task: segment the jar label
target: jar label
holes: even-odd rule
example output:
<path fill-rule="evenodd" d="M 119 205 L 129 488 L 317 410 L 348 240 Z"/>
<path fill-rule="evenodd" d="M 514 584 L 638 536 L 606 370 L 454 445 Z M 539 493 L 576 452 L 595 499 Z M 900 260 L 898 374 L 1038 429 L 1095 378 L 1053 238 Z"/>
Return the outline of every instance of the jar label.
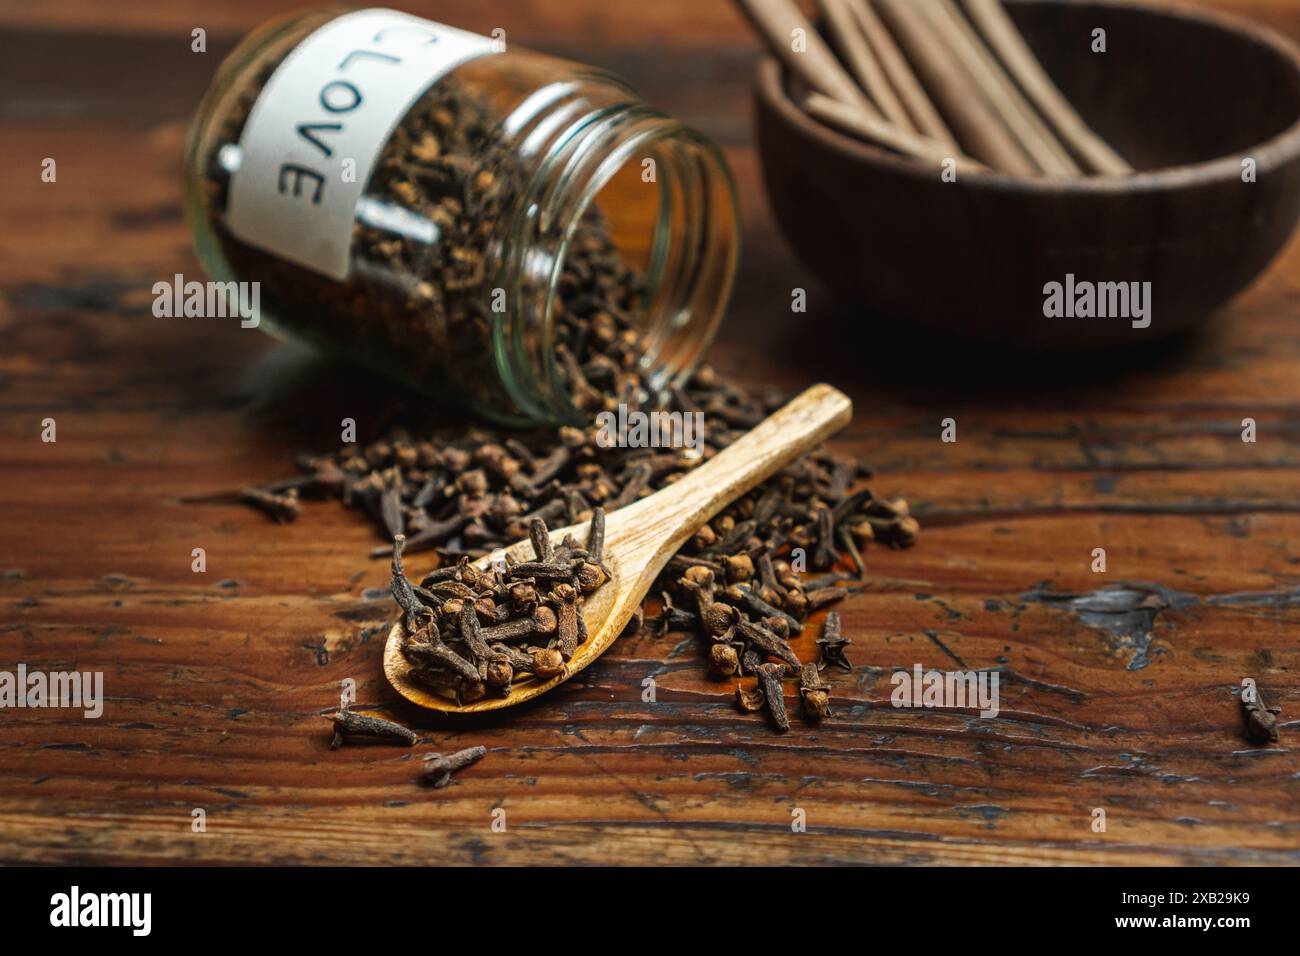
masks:
<path fill-rule="evenodd" d="M 342 281 L 349 275 L 355 209 L 380 153 L 396 125 L 419 97 L 445 74 L 470 59 L 498 51 L 498 44 L 490 39 L 394 11 L 371 9 L 347 14 L 324 25 L 300 43 L 277 68 L 257 98 L 241 136 L 237 170 L 232 175 L 227 212 L 228 229 L 241 240 L 290 261 Z"/>

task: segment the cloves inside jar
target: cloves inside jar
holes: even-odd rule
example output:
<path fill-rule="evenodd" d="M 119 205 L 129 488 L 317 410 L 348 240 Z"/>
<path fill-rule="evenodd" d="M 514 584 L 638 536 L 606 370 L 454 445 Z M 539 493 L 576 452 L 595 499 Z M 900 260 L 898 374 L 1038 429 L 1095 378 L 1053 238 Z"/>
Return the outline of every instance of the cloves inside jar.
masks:
<path fill-rule="evenodd" d="M 259 282 L 257 323 L 278 336 L 302 340 L 506 423 L 583 424 L 599 411 L 649 402 L 690 375 L 713 337 L 729 295 L 737 257 L 735 190 L 721 153 L 703 137 L 647 105 L 629 86 L 611 74 L 389 10 L 314 10 L 277 19 L 249 35 L 223 63 L 192 125 L 187 152 L 187 210 L 200 259 L 216 282 Z"/>

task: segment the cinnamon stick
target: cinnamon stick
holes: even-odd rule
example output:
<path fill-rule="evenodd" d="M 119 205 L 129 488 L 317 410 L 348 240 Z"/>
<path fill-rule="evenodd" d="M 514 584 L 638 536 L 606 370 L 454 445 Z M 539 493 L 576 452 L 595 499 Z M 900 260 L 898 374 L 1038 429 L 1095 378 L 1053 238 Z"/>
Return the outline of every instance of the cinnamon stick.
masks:
<path fill-rule="evenodd" d="M 791 0 L 737 0 L 743 11 L 766 40 L 771 50 L 810 88 L 849 105 L 871 118 L 882 119 L 882 115 L 859 88 L 799 9 Z M 803 30 L 804 49 L 798 53 L 793 46 L 795 29 Z"/>
<path fill-rule="evenodd" d="M 885 118 L 907 132 L 915 132 L 916 128 L 871 51 L 847 0 L 818 0 L 828 27 L 842 52 L 853 75 Z"/>
<path fill-rule="evenodd" d="M 850 7 L 871 49 L 908 112 L 915 129 L 923 135 L 956 148 L 956 139 L 934 106 L 925 90 L 872 5 L 872 0 L 850 0 Z"/>
<path fill-rule="evenodd" d="M 916 6 L 915 0 L 878 0 L 879 11 L 957 135 L 958 141 L 969 154 L 1001 172 L 1027 177 L 1037 175 L 1038 169 L 981 95 L 972 95 L 972 80 L 960 66 L 952 60 L 945 46 L 931 29 L 926 14 Z"/>
<path fill-rule="evenodd" d="M 1089 172 L 1107 175 L 1125 175 L 1133 172 L 1132 167 L 1089 127 L 1048 76 L 998 0 L 964 0 L 965 9 L 988 43 L 1043 116 Z"/>
<path fill-rule="evenodd" d="M 888 122 L 866 117 L 846 104 L 817 93 L 811 93 L 802 102 L 803 109 L 812 116 L 875 145 L 879 145 L 914 158 L 938 164 L 950 159 L 957 161 L 959 172 L 987 171 L 987 167 L 977 161 L 954 150 L 952 146 L 917 133 L 906 131 Z"/>
<path fill-rule="evenodd" d="M 1057 176 L 1079 175 L 1079 168 L 1014 85 L 952 0 L 932 0 L 921 5 L 936 31 L 969 74 L 1012 135 L 1042 172 Z"/>

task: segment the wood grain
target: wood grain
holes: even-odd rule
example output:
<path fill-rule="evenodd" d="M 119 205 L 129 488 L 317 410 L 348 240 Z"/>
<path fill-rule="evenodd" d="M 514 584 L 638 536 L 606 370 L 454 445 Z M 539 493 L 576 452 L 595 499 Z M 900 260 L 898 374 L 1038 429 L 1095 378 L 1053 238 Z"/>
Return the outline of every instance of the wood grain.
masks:
<path fill-rule="evenodd" d="M 289 450 L 333 447 L 341 416 L 356 417 L 362 437 L 380 430 L 397 398 L 368 378 L 219 322 L 152 318 L 151 283 L 198 271 L 180 215 L 179 155 L 185 116 L 214 62 L 173 51 L 164 30 L 198 22 L 189 0 L 163 8 L 127 1 L 25 5 L 0 14 L 0 165 L 0 628 L 0 665 L 103 670 L 108 701 L 99 721 L 44 709 L 0 713 L 0 857 L 9 862 L 146 863 L 705 863 L 1300 864 L 1300 686 L 1300 336 L 1300 243 L 1293 241 L 1263 279 L 1198 332 L 1162 349 L 1064 367 L 1033 366 L 889 329 L 837 302 L 797 264 L 772 224 L 748 137 L 745 107 L 755 44 L 724 5 L 670 3 L 652 28 L 644 3 L 453 4 L 475 28 L 497 20 L 558 43 L 588 16 L 601 25 L 587 59 L 619 69 L 726 143 L 744 202 L 745 258 L 716 364 L 748 382 L 798 388 L 824 378 L 851 394 L 857 414 L 834 444 L 875 464 L 877 493 L 907 495 L 925 528 L 912 551 L 870 550 L 871 587 L 841 607 L 857 673 L 834 686 L 835 720 L 778 737 L 732 705 L 730 685 L 710 681 L 697 643 L 644 635 L 621 642 L 578 678 L 517 714 L 465 723 L 429 718 L 388 691 L 379 666 L 389 613 L 385 562 L 364 559 L 377 537 L 360 515 L 312 502 L 300 522 L 280 528 L 218 494 L 289 470 Z M 1001 668 L 1005 707 L 999 719 L 888 707 L 890 667 L 959 667 Z M 346 677 L 356 680 L 358 700 L 414 725 L 425 738 L 415 749 L 351 745 L 331 754 L 323 720 Z M 1282 709 L 1283 745 L 1260 749 L 1244 743 L 1234 688 L 1250 675 Z M 443 791 L 419 786 L 419 754 L 483 743 L 489 755 Z M 1150 630 L 1086 620 L 1079 598 L 1121 583 Z M 1300 37 L 1300 5 L 1245 0 L 1230 4 Z M 231 30 L 269 15 L 271 4 L 242 2 L 201 7 Z M 39 183 L 40 160 L 58 157 L 58 183 Z M 1089 571 L 1091 548 L 1107 548 L 1108 574 Z M 808 290 L 809 312 L 790 312 L 791 289 Z M 207 548 L 208 573 L 192 573 L 190 550 Z M 39 441 L 43 418 L 57 419 L 58 443 Z M 939 441 L 940 421 L 957 419 L 957 443 Z M 1258 422 L 1258 443 L 1240 441 L 1244 417 Z M 1091 831 L 1093 808 L 1107 809 L 1107 832 Z M 807 813 L 807 833 L 790 832 L 794 807 Z M 193 809 L 206 810 L 207 832 L 191 832 Z M 506 832 L 492 832 L 493 809 L 506 810 Z M 644 678 L 655 678 L 656 702 L 642 701 Z"/>

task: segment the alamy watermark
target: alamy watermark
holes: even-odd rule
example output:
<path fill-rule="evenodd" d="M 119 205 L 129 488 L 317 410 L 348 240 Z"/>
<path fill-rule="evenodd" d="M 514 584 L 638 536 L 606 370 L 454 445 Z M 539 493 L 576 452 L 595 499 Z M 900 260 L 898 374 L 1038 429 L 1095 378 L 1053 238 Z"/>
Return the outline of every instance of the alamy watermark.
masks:
<path fill-rule="evenodd" d="M 68 893 L 57 893 L 51 896 L 50 926 L 65 928 L 88 927 L 130 927 L 134 936 L 148 936 L 151 931 L 151 893 L 82 893 L 78 885 L 73 885 Z"/>
<path fill-rule="evenodd" d="M 953 709 L 976 708 L 982 718 L 995 718 L 1001 710 L 999 693 L 1000 677 L 998 671 L 959 671 L 945 672 L 936 670 L 924 671 L 922 665 L 917 663 L 910 672 L 902 669 L 895 671 L 890 680 L 896 687 L 891 695 L 891 704 L 897 708 L 938 708 Z"/>
<path fill-rule="evenodd" d="M 103 672 L 59 672 L 47 673 L 36 670 L 29 671 L 25 663 L 19 663 L 16 672 L 0 671 L 0 709 L 15 708 L 60 708 L 83 709 L 85 719 L 98 719 L 103 713 Z"/>
<path fill-rule="evenodd" d="M 161 280 L 151 287 L 155 297 L 152 309 L 154 317 L 193 317 L 210 318 L 239 317 L 242 328 L 256 328 L 260 322 L 260 282 L 185 281 L 182 274 L 176 273 L 171 282 Z"/>
<path fill-rule="evenodd" d="M 702 452 L 704 443 L 704 416 L 702 412 L 678 412 L 629 410 L 626 404 L 619 404 L 617 412 L 603 411 L 596 416 L 597 427 L 596 442 L 601 448 L 686 448 L 698 453 Z"/>
<path fill-rule="evenodd" d="M 1129 318 L 1133 328 L 1144 329 L 1150 326 L 1152 307 L 1152 282 L 1094 282 L 1076 279 L 1074 273 L 1068 273 L 1064 282 L 1047 282 L 1043 288 L 1043 315 L 1048 318 Z"/>

